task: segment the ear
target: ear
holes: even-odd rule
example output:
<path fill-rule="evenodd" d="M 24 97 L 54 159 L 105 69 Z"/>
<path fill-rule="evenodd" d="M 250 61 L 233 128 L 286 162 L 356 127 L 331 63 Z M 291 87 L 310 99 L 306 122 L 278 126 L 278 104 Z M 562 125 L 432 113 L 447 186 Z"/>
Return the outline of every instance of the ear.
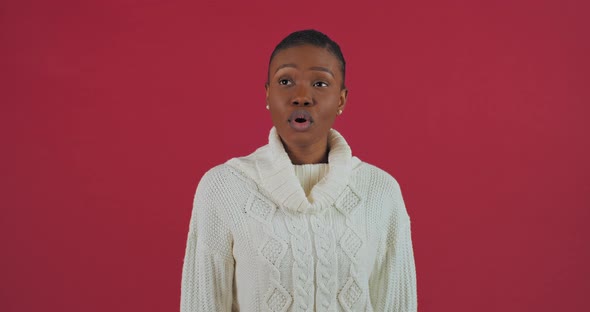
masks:
<path fill-rule="evenodd" d="M 347 100 L 348 93 L 348 89 L 344 88 L 340 91 L 340 95 L 338 109 L 340 110 L 344 110 Z"/>
<path fill-rule="evenodd" d="M 267 105 L 268 104 L 269 92 L 269 84 L 267 81 L 265 84 L 266 101 Z"/>

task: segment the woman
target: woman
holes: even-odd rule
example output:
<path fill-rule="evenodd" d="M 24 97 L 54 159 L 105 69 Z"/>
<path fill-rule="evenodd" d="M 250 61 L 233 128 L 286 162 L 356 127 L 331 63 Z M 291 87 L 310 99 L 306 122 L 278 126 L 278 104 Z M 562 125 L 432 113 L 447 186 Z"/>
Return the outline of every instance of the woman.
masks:
<path fill-rule="evenodd" d="M 183 269 L 181 311 L 417 311 L 415 273 L 409 220 L 397 182 L 387 173 L 352 156 L 350 149 L 343 137 L 331 127 L 335 120 L 344 110 L 347 98 L 345 83 L 345 62 L 338 44 L 319 31 L 307 30 L 290 34 L 279 43 L 271 55 L 266 90 L 266 101 L 274 126 L 270 131 L 269 143 L 248 156 L 233 159 L 208 171 L 201 180 L 196 192 Z"/>

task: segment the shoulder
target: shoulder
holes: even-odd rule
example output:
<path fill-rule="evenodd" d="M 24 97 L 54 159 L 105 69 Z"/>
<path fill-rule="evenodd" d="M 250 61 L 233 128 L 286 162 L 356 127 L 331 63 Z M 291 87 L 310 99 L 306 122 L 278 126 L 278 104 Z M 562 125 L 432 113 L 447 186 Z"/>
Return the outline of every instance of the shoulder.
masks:
<path fill-rule="evenodd" d="M 226 193 L 227 192 L 234 187 L 243 187 L 252 184 L 246 176 L 240 171 L 227 163 L 226 163 L 215 166 L 204 173 L 199 182 L 197 188 L 197 193 L 202 192 L 208 193 L 213 192 L 220 194 Z"/>
<path fill-rule="evenodd" d="M 228 176 L 230 167 L 225 164 L 221 164 L 213 167 L 205 172 L 201 178 L 198 186 L 204 185 L 203 186 L 215 185 L 222 182 Z"/>
<path fill-rule="evenodd" d="M 220 164 L 210 169 L 204 173 L 199 182 L 194 195 L 193 204 L 193 218 L 203 227 L 202 223 L 219 223 L 230 224 L 235 216 L 240 214 L 241 207 L 256 190 L 255 190 L 244 176 L 234 168 L 226 164 Z"/>
<path fill-rule="evenodd" d="M 399 183 L 393 176 L 384 170 L 374 165 L 362 161 L 353 172 L 353 178 L 357 188 L 364 190 L 363 194 L 366 198 L 367 208 L 371 211 L 376 214 L 378 220 L 387 223 L 396 223 L 401 218 L 408 218 L 408 216 Z"/>
<path fill-rule="evenodd" d="M 258 191 L 257 180 L 256 161 L 259 156 L 266 152 L 267 146 L 263 146 L 249 155 L 240 157 L 233 158 L 224 163 L 213 167 L 203 174 L 197 187 L 197 197 L 200 194 L 209 194 L 216 198 L 235 198 L 237 193 L 249 193 Z"/>
<path fill-rule="evenodd" d="M 380 192 L 387 193 L 396 194 L 401 193 L 400 186 L 398 182 L 391 174 L 384 170 L 376 166 L 366 162 L 362 161 L 353 169 L 353 175 L 355 178 L 364 180 L 364 182 L 370 184 L 372 188 Z"/>

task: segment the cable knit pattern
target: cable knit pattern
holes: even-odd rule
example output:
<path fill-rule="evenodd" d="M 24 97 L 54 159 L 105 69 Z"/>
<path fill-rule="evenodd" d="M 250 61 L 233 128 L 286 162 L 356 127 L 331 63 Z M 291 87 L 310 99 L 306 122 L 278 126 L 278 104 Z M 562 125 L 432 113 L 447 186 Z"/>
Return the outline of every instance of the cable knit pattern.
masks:
<path fill-rule="evenodd" d="M 258 250 L 260 255 L 270 264 L 271 273 L 269 277 L 271 284 L 267 292 L 265 303 L 270 311 L 285 311 L 291 303 L 292 299 L 290 295 L 280 283 L 280 273 L 279 269 L 280 263 L 287 250 L 287 244 L 274 235 L 271 221 L 276 208 L 273 203 L 253 193 L 247 204 L 247 213 L 263 224 L 264 230 L 267 237 Z"/>
<path fill-rule="evenodd" d="M 314 301 L 313 293 L 314 289 L 313 280 L 314 282 L 314 273 L 311 240 L 307 227 L 307 221 L 305 215 L 292 215 L 288 212 L 288 217 L 285 221 L 285 225 L 291 234 L 291 248 L 294 261 L 292 271 L 292 275 L 294 291 L 294 302 L 293 311 L 313 311 Z"/>
<path fill-rule="evenodd" d="M 357 255 L 363 244 L 362 238 L 357 234 L 351 221 L 351 215 L 361 202 L 360 198 L 350 187 L 346 187 L 345 191 L 335 204 L 337 209 L 345 216 L 347 228 L 340 240 L 340 244 L 343 250 L 348 256 L 351 263 L 349 273 L 349 277 L 346 283 L 339 292 L 338 299 L 345 311 L 350 312 L 355 311 L 355 305 L 363 294 L 363 290 L 358 283 L 358 276 L 357 265 L 358 267 Z"/>
<path fill-rule="evenodd" d="M 337 131 L 330 130 L 328 168 L 309 167 L 302 171 L 295 170 L 288 157 L 274 127 L 269 134 L 269 143 L 248 156 L 233 159 L 208 171 L 200 181 L 195 197 L 188 236 L 182 276 L 181 312 L 210 311 L 268 311 L 279 312 L 302 311 L 382 311 L 417 312 L 415 272 L 409 219 L 398 184 L 389 174 L 354 157 L 344 139 Z"/>
<path fill-rule="evenodd" d="M 335 251 L 336 244 L 332 226 L 331 213 L 327 212 L 318 216 L 312 215 L 310 220 L 311 226 L 315 236 L 315 244 L 317 261 L 316 262 L 316 282 L 317 286 L 316 293 L 316 311 L 335 311 L 335 300 L 337 273 L 337 259 Z"/>

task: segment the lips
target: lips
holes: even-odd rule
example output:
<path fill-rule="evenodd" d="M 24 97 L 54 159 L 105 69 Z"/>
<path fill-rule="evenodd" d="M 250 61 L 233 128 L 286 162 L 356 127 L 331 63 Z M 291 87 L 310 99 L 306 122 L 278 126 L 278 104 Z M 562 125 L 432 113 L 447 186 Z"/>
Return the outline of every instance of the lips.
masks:
<path fill-rule="evenodd" d="M 311 115 L 308 111 L 304 110 L 295 110 L 289 117 L 288 122 L 291 128 L 297 131 L 306 131 L 311 126 L 314 121 Z"/>

